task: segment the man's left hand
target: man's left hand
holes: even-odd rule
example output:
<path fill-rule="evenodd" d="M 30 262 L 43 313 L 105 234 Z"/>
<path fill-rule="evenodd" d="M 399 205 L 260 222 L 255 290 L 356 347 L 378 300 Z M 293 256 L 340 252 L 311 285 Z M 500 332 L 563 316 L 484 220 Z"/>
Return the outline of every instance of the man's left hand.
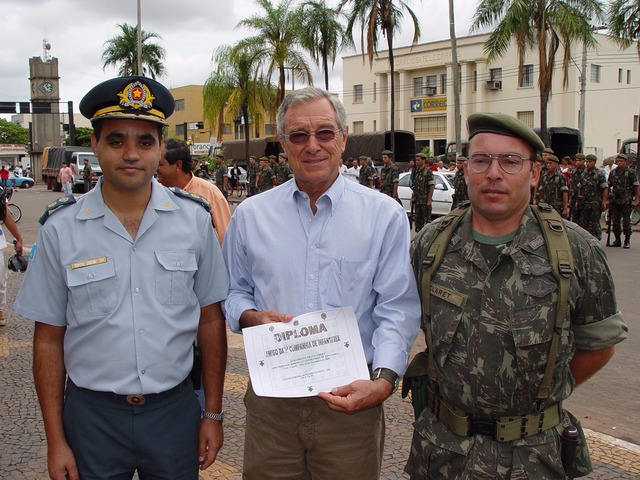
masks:
<path fill-rule="evenodd" d="M 379 405 L 391 395 L 393 388 L 389 382 L 383 379 L 375 380 L 357 380 L 347 385 L 333 388 L 330 393 L 324 392 L 319 393 L 318 397 L 324 400 L 332 410 L 350 414 L 353 414 Z"/>
<path fill-rule="evenodd" d="M 218 453 L 223 444 L 223 429 L 222 422 L 206 418 L 203 418 L 200 423 L 199 442 L 199 458 L 200 470 L 204 470 L 213 464 L 216 459 Z"/>

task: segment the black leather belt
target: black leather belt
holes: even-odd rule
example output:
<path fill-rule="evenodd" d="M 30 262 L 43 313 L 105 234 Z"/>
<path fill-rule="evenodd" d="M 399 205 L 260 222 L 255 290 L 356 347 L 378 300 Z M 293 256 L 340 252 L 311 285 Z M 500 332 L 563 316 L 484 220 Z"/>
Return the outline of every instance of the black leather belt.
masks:
<path fill-rule="evenodd" d="M 72 384 L 77 390 L 102 397 L 118 403 L 126 403 L 132 405 L 136 405 L 140 406 L 146 403 L 155 403 L 164 400 L 183 391 L 188 386 L 188 379 L 186 379 L 174 387 L 164 392 L 147 394 L 118 394 L 111 392 L 106 392 L 96 391 L 76 386 L 69 378 L 68 382 Z"/>

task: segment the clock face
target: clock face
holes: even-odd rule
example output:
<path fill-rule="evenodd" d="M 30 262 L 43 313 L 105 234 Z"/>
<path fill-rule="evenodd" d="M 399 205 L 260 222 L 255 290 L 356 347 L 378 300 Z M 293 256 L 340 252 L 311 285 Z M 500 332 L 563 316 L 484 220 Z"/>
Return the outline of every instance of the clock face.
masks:
<path fill-rule="evenodd" d="M 44 82 L 41 87 L 44 93 L 51 93 L 53 90 L 53 85 L 52 83 L 47 81 L 48 82 Z"/>

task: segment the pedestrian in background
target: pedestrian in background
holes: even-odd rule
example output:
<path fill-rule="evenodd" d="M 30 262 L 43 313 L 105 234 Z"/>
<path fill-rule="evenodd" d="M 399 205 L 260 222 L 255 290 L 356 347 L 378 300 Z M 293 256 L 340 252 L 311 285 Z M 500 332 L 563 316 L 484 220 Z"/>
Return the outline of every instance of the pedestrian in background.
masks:
<path fill-rule="evenodd" d="M 9 244 L 2 228 L 0 226 L 0 327 L 7 325 L 4 313 L 4 309 L 6 305 L 6 293 L 7 287 L 5 250 Z M 0 218 L 6 227 L 12 235 L 14 239 L 14 249 L 17 254 L 22 255 L 23 251 L 23 242 L 22 237 L 16 224 L 7 207 L 6 195 L 0 195 Z"/>
<path fill-rule="evenodd" d="M 62 185 L 62 191 L 65 196 L 72 196 L 73 176 L 73 172 L 66 161 L 63 161 L 62 166 L 59 171 L 58 178 L 59 183 Z"/>
<path fill-rule="evenodd" d="M 87 158 L 84 159 L 83 173 L 82 171 L 83 181 L 84 191 L 85 193 L 89 191 L 92 187 L 91 181 L 92 173 L 92 169 Z"/>
<path fill-rule="evenodd" d="M 640 197 L 640 184 L 635 169 L 627 168 L 627 155 L 619 153 L 616 158 L 616 167 L 609 173 L 608 182 L 610 193 L 610 210 L 612 229 L 615 239 L 611 246 L 616 247 L 622 246 L 626 249 L 630 248 L 630 238 L 632 234 L 631 223 L 630 218 L 632 209 L 637 208 Z M 621 236 L 624 232 L 624 243 L 622 245 Z"/>
<path fill-rule="evenodd" d="M 578 191 L 577 197 L 579 216 L 578 224 L 596 238 L 600 240 L 602 236 L 601 225 L 601 220 L 602 212 L 605 212 L 609 203 L 608 186 L 604 172 L 596 168 L 597 158 L 594 154 L 587 154 L 585 160 L 586 167 L 579 178 L 579 182 L 576 187 Z"/>

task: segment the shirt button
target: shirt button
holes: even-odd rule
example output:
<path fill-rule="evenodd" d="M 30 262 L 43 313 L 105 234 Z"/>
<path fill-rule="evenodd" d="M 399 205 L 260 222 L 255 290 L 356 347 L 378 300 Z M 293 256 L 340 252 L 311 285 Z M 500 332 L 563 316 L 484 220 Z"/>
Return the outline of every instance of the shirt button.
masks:
<path fill-rule="evenodd" d="M 313 274 L 311 274 L 309 278 L 313 280 L 314 278 L 315 280 L 315 275 Z"/>
<path fill-rule="evenodd" d="M 93 279 L 94 278 L 94 274 L 91 273 L 87 275 L 88 280 L 89 279 Z"/>
<path fill-rule="evenodd" d="M 139 293 L 140 290 L 137 286 L 134 290 L 135 293 Z"/>
<path fill-rule="evenodd" d="M 141 374 L 145 375 L 143 374 L 146 374 L 146 370 L 142 370 L 141 373 Z"/>
<path fill-rule="evenodd" d="M 176 266 L 179 267 L 181 267 L 181 262 L 176 262 Z"/>
<path fill-rule="evenodd" d="M 132 251 L 136 252 L 137 250 L 137 248 L 136 247 L 132 247 Z"/>
<path fill-rule="evenodd" d="M 314 306 L 313 302 L 312 304 L 311 302 L 308 306 L 309 308 L 313 308 Z"/>
<path fill-rule="evenodd" d="M 138 332 L 138 334 L 144 334 L 144 330 L 143 329 L 139 329 Z"/>

